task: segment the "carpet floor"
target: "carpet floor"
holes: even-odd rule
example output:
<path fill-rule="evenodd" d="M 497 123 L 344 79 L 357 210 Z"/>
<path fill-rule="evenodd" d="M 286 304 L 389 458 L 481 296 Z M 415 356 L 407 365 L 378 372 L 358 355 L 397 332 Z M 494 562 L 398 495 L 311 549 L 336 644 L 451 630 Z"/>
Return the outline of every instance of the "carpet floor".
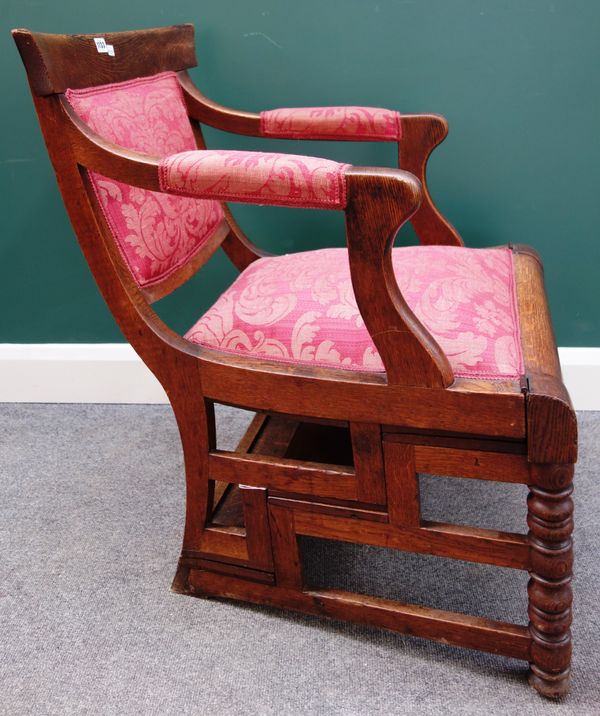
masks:
<path fill-rule="evenodd" d="M 595 467 L 600 461 L 600 413 L 580 413 L 581 458 L 576 471 L 576 554 L 573 687 L 570 696 L 558 704 L 541 699 L 525 682 L 526 665 L 520 662 L 377 630 L 236 603 L 179 596 L 169 591 L 179 552 L 184 508 L 184 487 L 181 450 L 173 416 L 167 406 L 63 405 L 5 405 L 0 405 L 0 709 L 1 715 L 157 715 L 413 714 L 572 715 L 600 714 L 599 644 L 600 542 L 597 516 L 600 510 Z M 341 588 L 525 623 L 525 575 L 517 571 L 305 538 L 302 548 L 310 584 Z M 429 477 L 422 479 L 424 516 L 522 532 L 525 514 L 525 487 Z M 248 422 L 248 414 L 224 408 L 218 414 L 220 447 L 232 447 Z"/>

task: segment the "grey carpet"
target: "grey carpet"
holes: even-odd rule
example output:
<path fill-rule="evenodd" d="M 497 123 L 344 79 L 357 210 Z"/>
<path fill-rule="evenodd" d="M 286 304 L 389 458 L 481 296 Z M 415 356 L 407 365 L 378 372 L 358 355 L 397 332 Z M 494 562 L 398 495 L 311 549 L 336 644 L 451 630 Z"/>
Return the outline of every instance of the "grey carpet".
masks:
<path fill-rule="evenodd" d="M 600 714 L 598 596 L 600 588 L 598 519 L 600 501 L 595 468 L 600 459 L 600 413 L 580 415 L 581 457 L 577 472 L 574 687 L 569 698 L 558 705 L 541 699 L 526 685 L 523 663 L 366 628 L 233 603 L 190 598 L 169 593 L 180 545 L 184 496 L 180 446 L 172 414 L 166 406 L 2 405 L 0 409 L 0 713 L 14 716 L 25 714 L 163 715 L 172 714 L 528 714 Z M 524 622 L 525 576 L 515 571 L 305 539 L 303 548 L 311 582 Z M 521 486 L 500 486 L 476 481 L 427 478 L 422 481 L 426 516 L 520 530 L 524 519 L 524 492 Z M 218 415 L 222 445 L 231 445 L 242 431 L 248 416 L 224 408 Z"/>

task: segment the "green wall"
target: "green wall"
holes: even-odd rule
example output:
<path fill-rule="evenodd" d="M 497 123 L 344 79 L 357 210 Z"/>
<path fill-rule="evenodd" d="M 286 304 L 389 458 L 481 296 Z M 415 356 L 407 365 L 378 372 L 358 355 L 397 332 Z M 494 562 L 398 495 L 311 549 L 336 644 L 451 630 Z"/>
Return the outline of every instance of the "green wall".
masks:
<path fill-rule="evenodd" d="M 110 342 L 122 339 L 96 289 L 77 246 L 59 196 L 37 124 L 18 53 L 7 31 L 12 27 L 63 33 L 96 33 L 193 21 L 196 25 L 199 66 L 192 75 L 206 94 L 226 105 L 254 111 L 279 106 L 355 104 L 386 106 L 407 112 L 436 111 L 448 117 L 452 133 L 430 161 L 429 183 L 436 201 L 471 246 L 489 246 L 510 241 L 532 243 L 545 258 L 547 283 L 560 345 L 600 346 L 598 271 L 600 266 L 600 102 L 598 89 L 600 4 L 594 0 L 364 0 L 287 2 L 235 0 L 146 0 L 142 2 L 66 0 L 0 0 L 0 62 L 5 98 L 0 116 L 0 195 L 2 203 L 2 234 L 0 245 L 0 342 Z M 233 209 L 248 234 L 264 246 L 278 252 L 344 243 L 342 214 L 238 206 Z M 366 165 L 394 162 L 392 145 L 277 142 L 230 136 L 207 130 L 209 145 L 231 148 L 266 148 L 318 154 Z M 177 331 L 188 327 L 234 273 L 225 258 L 220 258 L 176 294 L 159 303 L 158 310 Z"/>

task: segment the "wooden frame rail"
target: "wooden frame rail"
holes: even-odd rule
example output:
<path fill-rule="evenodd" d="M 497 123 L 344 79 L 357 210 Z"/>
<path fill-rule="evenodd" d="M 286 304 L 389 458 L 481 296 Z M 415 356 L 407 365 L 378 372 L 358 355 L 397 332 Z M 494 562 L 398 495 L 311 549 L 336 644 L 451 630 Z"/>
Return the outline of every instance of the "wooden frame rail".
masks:
<path fill-rule="evenodd" d="M 329 514 L 320 514 L 316 509 L 304 510 L 300 502 L 271 496 L 268 505 L 293 510 L 296 533 L 300 535 L 364 544 L 450 558 L 524 570 L 530 568 L 529 543 L 526 535 L 438 522 L 422 521 L 420 527 L 401 527 L 394 525 L 361 520 L 360 534 L 356 534 L 356 518 Z"/>
<path fill-rule="evenodd" d="M 197 569 L 190 569 L 187 577 L 190 589 L 205 595 L 253 602 L 334 619 L 338 619 L 407 634 L 462 647 L 476 649 L 523 660 L 530 659 L 531 638 L 527 627 L 458 613 L 349 593 L 337 590 L 313 590 L 303 591 L 277 586 L 254 583 L 242 578 L 224 575 Z"/>

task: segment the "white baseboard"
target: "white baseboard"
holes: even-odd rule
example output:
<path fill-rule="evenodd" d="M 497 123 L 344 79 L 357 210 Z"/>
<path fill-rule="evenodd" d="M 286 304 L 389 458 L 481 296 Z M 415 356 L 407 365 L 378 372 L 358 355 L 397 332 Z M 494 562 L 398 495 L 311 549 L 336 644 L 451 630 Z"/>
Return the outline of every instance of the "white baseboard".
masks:
<path fill-rule="evenodd" d="M 600 347 L 558 347 L 564 381 L 576 410 L 582 410 L 596 411 L 600 410 Z"/>
<path fill-rule="evenodd" d="M 81 403 L 140 403 L 157 404 L 166 403 L 167 399 L 162 387 L 128 344 L 0 344 L 0 402 Z M 584 348 L 558 348 L 565 382 L 577 410 L 600 410 L 600 347 Z"/>
<path fill-rule="evenodd" d="M 162 387 L 129 344 L 0 344 L 0 402 L 79 403 L 167 403 L 167 397 Z"/>

